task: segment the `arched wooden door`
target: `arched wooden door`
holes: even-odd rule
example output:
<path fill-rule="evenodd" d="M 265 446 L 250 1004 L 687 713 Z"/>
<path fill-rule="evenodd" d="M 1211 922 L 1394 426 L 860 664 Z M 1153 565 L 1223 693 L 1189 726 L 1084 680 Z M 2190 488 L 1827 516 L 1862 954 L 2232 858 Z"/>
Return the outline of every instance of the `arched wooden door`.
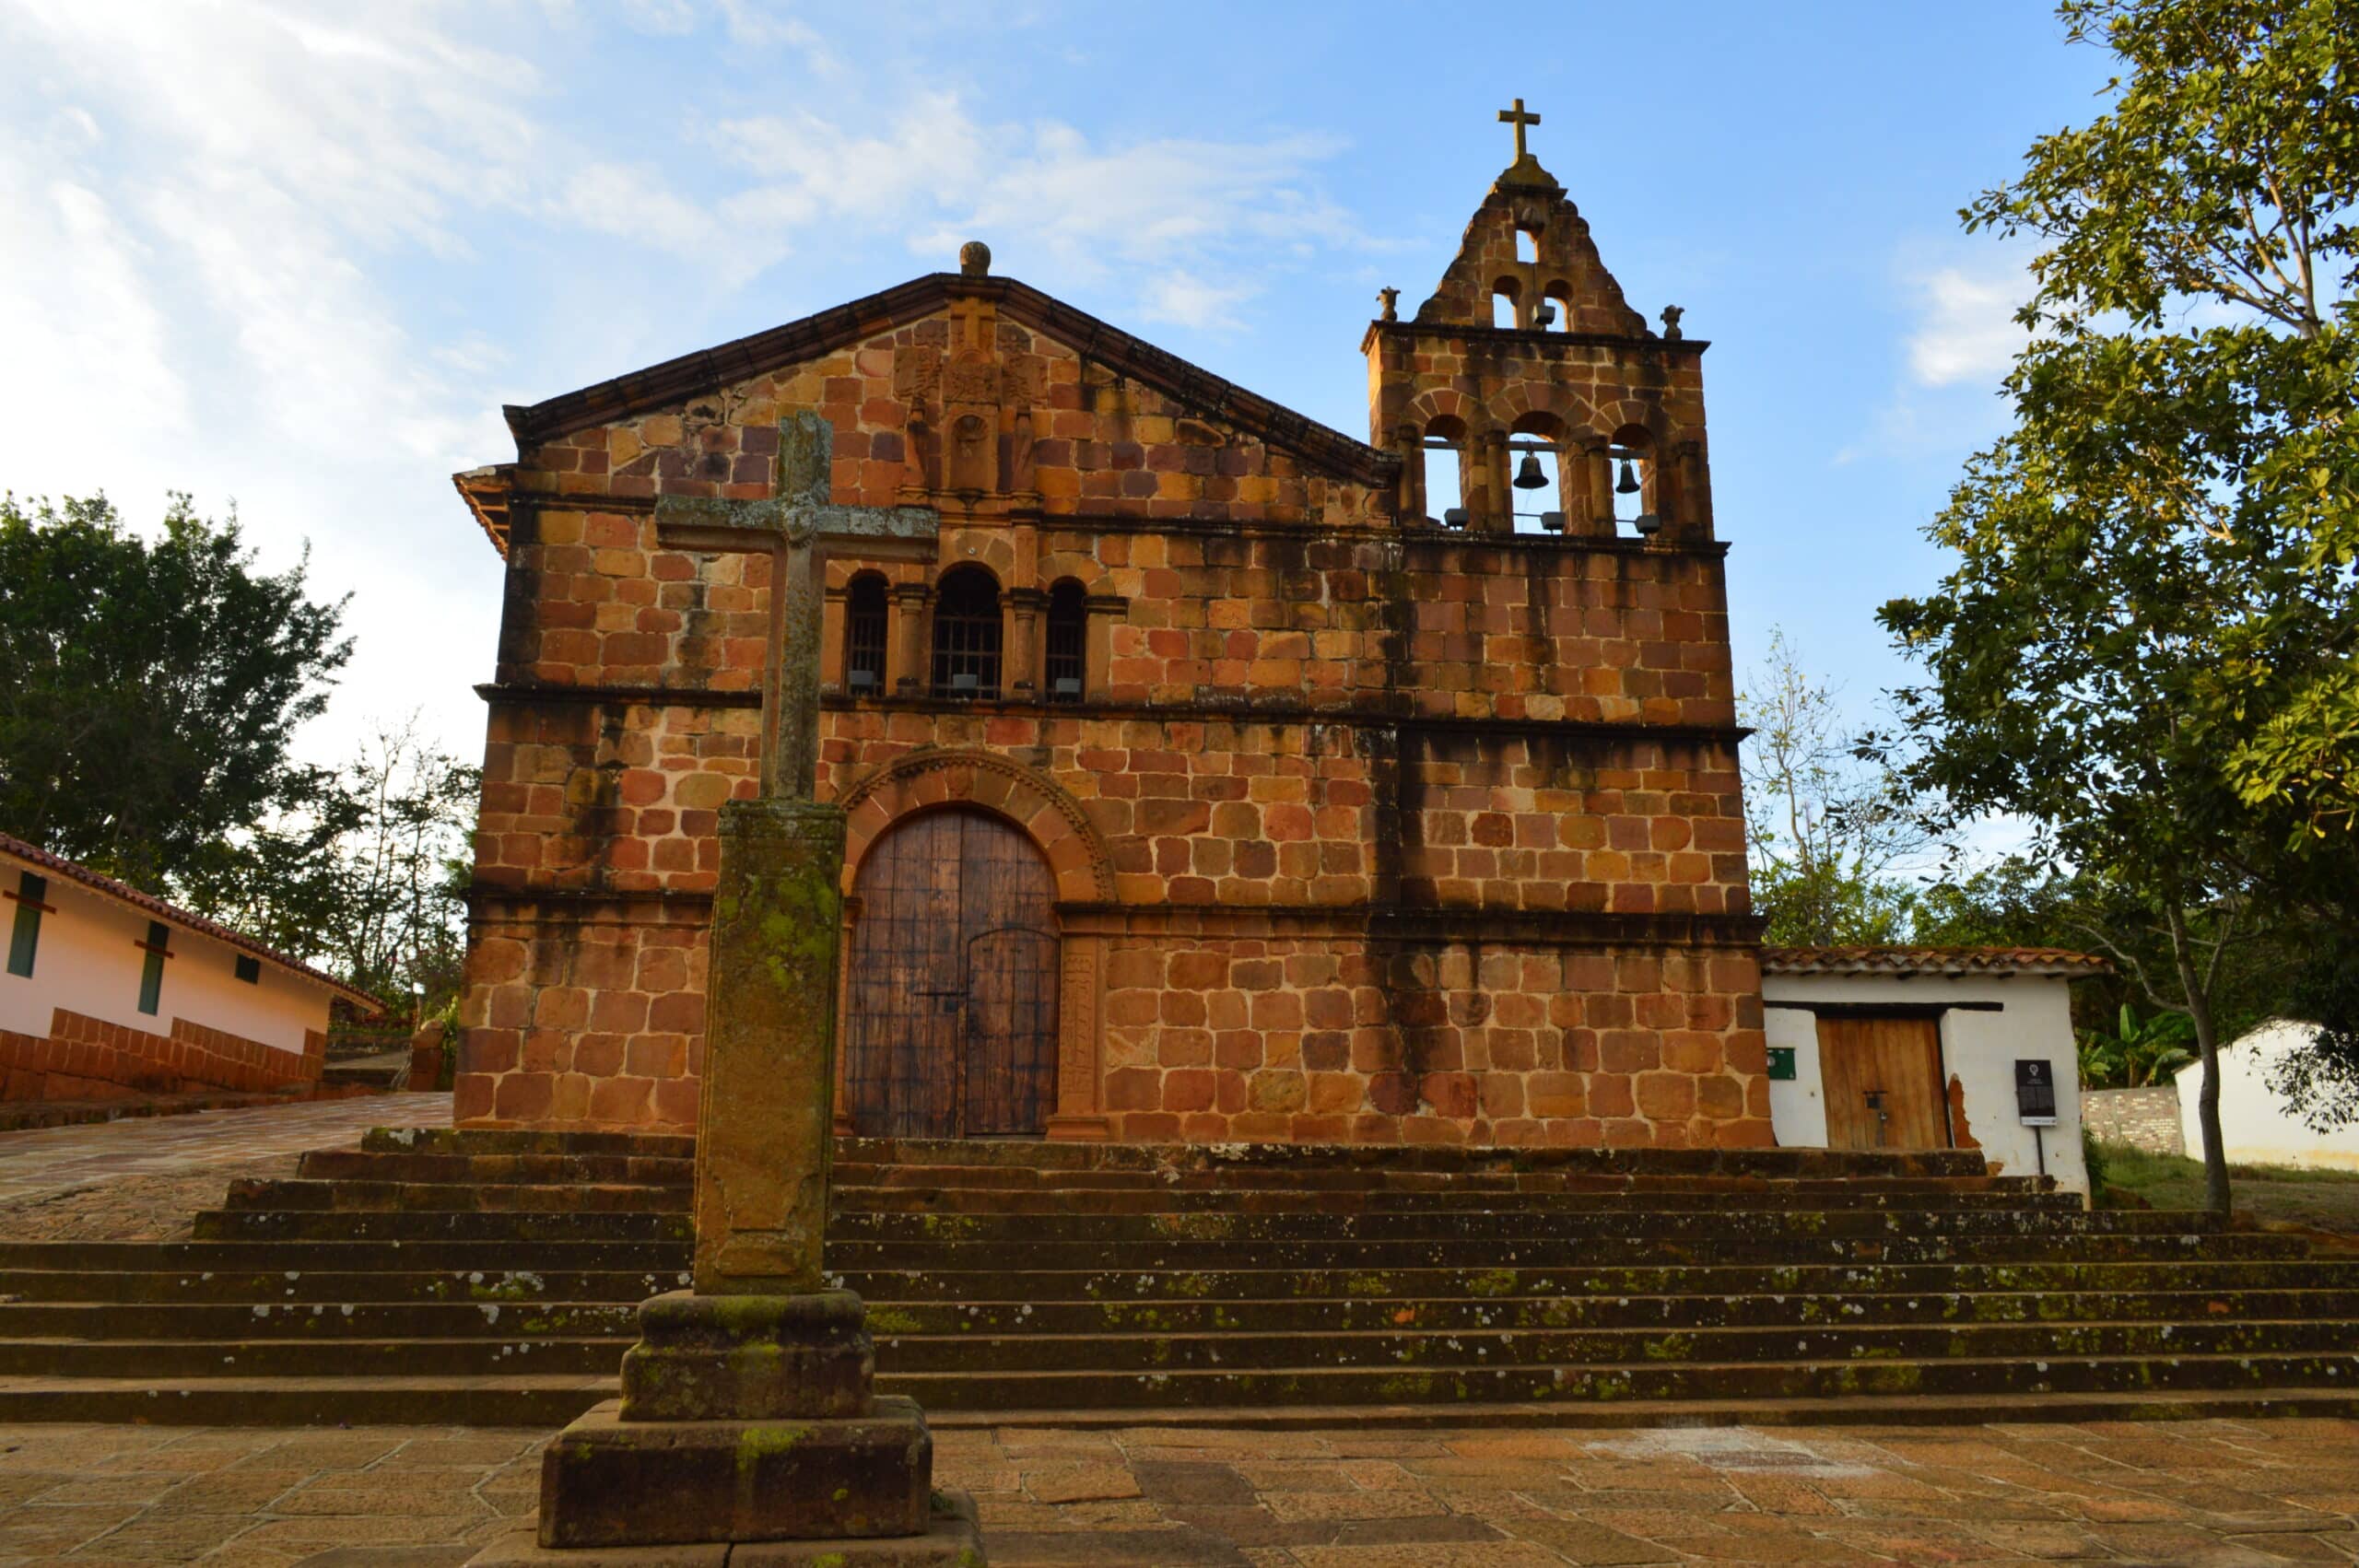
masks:
<path fill-rule="evenodd" d="M 849 945 L 846 1082 L 851 1120 L 861 1135 L 914 1137 L 1039 1135 L 1054 1103 L 1059 958 L 1050 872 L 1027 837 L 993 815 L 962 809 L 922 814 L 893 829 L 867 854 L 855 882 L 860 908 Z"/>

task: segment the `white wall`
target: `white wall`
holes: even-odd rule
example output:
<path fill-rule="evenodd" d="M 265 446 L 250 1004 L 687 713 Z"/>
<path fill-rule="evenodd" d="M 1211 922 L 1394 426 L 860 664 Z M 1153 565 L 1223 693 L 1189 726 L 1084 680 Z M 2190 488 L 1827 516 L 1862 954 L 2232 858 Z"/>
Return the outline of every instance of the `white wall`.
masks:
<path fill-rule="evenodd" d="M 2327 1134 L 2314 1131 L 2290 1111 L 2268 1083 L 2277 1060 L 2315 1034 L 2315 1025 L 2272 1020 L 2222 1048 L 2221 1123 L 2227 1158 L 2234 1163 L 2308 1165 L 2359 1169 L 2359 1126 L 2346 1127 Z M 2201 1158 L 2202 1146 L 2198 1105 L 2204 1071 L 2200 1061 L 2181 1070 L 2176 1080 L 2185 1146 L 2189 1157 Z"/>
<path fill-rule="evenodd" d="M 29 978 L 0 971 L 0 1028 L 43 1037 L 51 1033 L 53 1009 L 62 1009 L 150 1033 L 170 1036 L 175 1017 L 300 1055 L 306 1030 L 326 1029 L 332 994 L 326 988 L 264 959 L 256 985 L 236 979 L 233 964 L 241 950 L 175 922 L 166 921 L 170 932 L 157 1013 L 141 1013 L 137 1002 L 149 914 L 53 872 L 0 854 L 0 887 L 16 892 L 25 869 L 47 879 L 45 900 L 57 913 L 42 916 L 33 974 Z M 11 900 L 0 900 L 0 961 L 18 906 Z"/>
<path fill-rule="evenodd" d="M 1777 1003 L 1906 1004 L 2001 1003 L 2001 1011 L 1948 1011 L 1941 1015 L 1940 1032 L 1944 1085 L 1954 1078 L 1961 1089 L 1966 1127 L 1996 1174 L 2036 1174 L 2044 1151 L 2046 1169 L 2065 1188 L 2086 1193 L 2087 1177 L 2082 1155 L 2076 1052 L 2070 1017 L 2069 978 L 2043 976 L 1768 975 L 1763 979 L 1767 1045 L 1795 1049 L 1796 1078 L 1770 1083 L 1772 1126 L 1781 1147 L 1825 1147 L 1827 1134 L 1815 1023 L 1811 1012 Z M 2035 1131 L 2018 1120 L 2013 1063 L 2021 1058 L 2048 1060 L 2056 1087 L 2058 1126 Z"/>

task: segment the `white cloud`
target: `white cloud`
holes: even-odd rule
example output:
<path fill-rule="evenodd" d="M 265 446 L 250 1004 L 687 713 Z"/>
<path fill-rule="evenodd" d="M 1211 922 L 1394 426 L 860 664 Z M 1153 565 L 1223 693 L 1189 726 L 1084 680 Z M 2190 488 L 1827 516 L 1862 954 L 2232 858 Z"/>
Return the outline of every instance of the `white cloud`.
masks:
<path fill-rule="evenodd" d="M 2028 335 L 2013 317 L 2032 290 L 2031 279 L 2018 266 L 1976 274 L 1958 266 L 1945 266 L 1910 279 L 1919 299 L 1919 322 L 1907 342 L 1910 375 L 1920 386 L 1943 387 L 1969 381 L 1994 382 L 2008 371 Z"/>
<path fill-rule="evenodd" d="M 811 112 L 729 120 L 716 128 L 715 140 L 758 181 L 722 203 L 721 214 L 742 241 L 760 233 L 781 254 L 805 231 L 826 223 L 898 234 L 914 252 L 945 268 L 965 239 L 998 241 L 1002 263 L 1046 264 L 1058 281 L 1125 278 L 1143 315 L 1197 327 L 1234 326 L 1228 307 L 1252 296 L 1273 252 L 1299 259 L 1321 249 L 1373 246 L 1349 213 L 1309 188 L 1316 168 L 1341 147 L 1325 136 L 1283 135 L 1259 142 L 1168 138 L 1102 146 L 1062 122 L 983 123 L 971 116 L 955 93 L 928 93 L 909 101 L 876 134 L 851 135 Z"/>

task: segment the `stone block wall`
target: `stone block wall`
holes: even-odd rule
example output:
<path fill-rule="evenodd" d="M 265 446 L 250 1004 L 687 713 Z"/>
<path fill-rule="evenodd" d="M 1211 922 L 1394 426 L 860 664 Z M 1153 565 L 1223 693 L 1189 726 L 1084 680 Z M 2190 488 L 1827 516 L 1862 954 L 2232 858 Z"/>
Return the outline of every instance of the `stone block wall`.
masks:
<path fill-rule="evenodd" d="M 2156 1153 L 2181 1155 L 2187 1153 L 2177 1086 L 2166 1084 L 2131 1089 L 2083 1091 L 2081 1100 L 2083 1126 L 2101 1141 L 2125 1144 Z"/>
<path fill-rule="evenodd" d="M 147 1094 L 184 1094 L 217 1089 L 250 1093 L 318 1084 L 325 1062 L 326 1036 L 308 1030 L 301 1056 L 176 1018 L 169 1035 L 158 1035 L 56 1008 L 46 1037 L 0 1030 L 0 1098 L 14 1102 L 133 1098 Z"/>

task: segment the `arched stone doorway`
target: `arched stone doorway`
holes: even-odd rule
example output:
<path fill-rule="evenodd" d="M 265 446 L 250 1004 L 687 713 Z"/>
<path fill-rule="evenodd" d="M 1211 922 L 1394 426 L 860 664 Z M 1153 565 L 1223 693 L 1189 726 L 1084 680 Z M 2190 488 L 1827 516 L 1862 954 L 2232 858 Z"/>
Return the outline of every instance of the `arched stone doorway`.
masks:
<path fill-rule="evenodd" d="M 905 1137 L 1039 1136 L 1056 1105 L 1060 954 L 1051 872 L 1028 837 L 994 813 L 954 808 L 918 815 L 893 827 L 863 857 L 856 876 L 857 914 L 847 947 L 846 1106 L 854 1130 L 861 1135 Z"/>

